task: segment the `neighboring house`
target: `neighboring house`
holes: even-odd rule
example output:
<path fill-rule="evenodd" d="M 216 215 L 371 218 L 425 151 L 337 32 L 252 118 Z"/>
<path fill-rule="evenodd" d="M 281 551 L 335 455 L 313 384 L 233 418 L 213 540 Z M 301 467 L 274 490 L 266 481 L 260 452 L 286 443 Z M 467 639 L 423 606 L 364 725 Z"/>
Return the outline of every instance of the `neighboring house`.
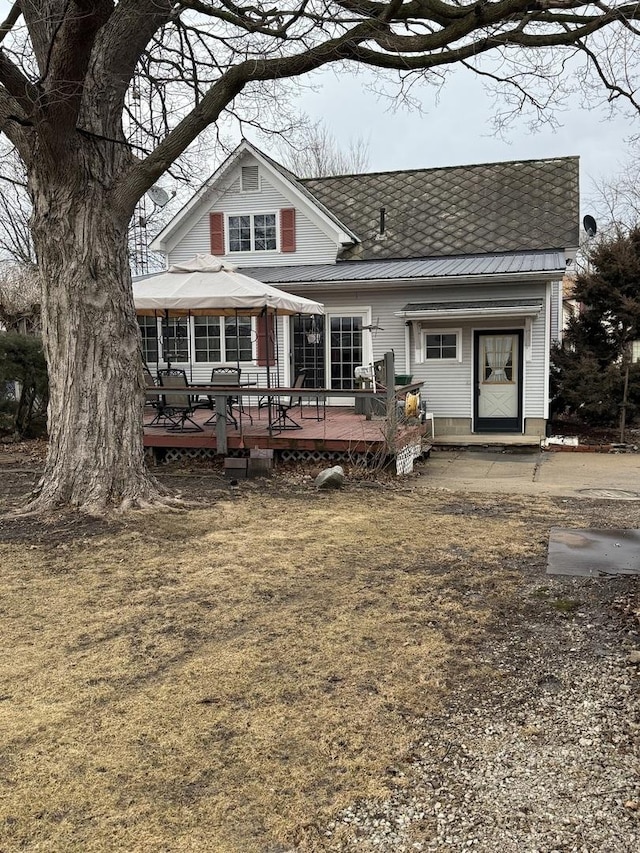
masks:
<path fill-rule="evenodd" d="M 327 311 L 321 322 L 302 317 L 280 322 L 279 338 L 286 383 L 305 367 L 310 387 L 353 388 L 355 368 L 394 350 L 397 374 L 409 374 L 424 382 L 423 397 L 435 418 L 436 435 L 509 432 L 543 435 L 548 414 L 549 344 L 561 334 L 562 277 L 579 241 L 578 157 L 305 179 L 299 179 L 249 143 L 243 142 L 151 244 L 152 250 L 164 252 L 169 265 L 209 252 L 234 262 L 243 272 L 286 290 L 321 301 Z M 258 352 L 256 330 L 248 317 L 238 337 L 229 318 L 182 318 L 184 342 L 180 359 L 194 352 L 194 378 L 205 379 L 213 364 L 234 362 L 239 352 L 247 370 L 266 363 Z M 153 347 L 155 319 L 148 318 L 147 345 Z"/>

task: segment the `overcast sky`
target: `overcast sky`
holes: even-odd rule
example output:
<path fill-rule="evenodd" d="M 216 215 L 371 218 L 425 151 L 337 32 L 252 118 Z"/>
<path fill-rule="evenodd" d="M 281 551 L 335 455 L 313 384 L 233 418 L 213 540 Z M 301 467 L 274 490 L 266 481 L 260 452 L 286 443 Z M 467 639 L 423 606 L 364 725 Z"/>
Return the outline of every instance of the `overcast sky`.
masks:
<path fill-rule="evenodd" d="M 360 136 L 369 142 L 369 171 L 419 168 L 576 155 L 580 156 L 583 214 L 589 212 L 589 198 L 593 196 L 592 181 L 613 176 L 628 157 L 629 148 L 627 141 L 632 134 L 640 132 L 640 117 L 635 119 L 618 114 L 612 117 L 606 107 L 590 109 L 570 108 L 556 115 L 562 126 L 554 132 L 549 126 L 532 133 L 525 119 L 516 118 L 502 139 L 491 123 L 496 108 L 476 77 L 464 72 L 454 74 L 441 93 L 437 104 L 433 89 L 423 87 L 423 113 L 406 111 L 388 112 L 386 103 L 367 90 L 366 81 L 324 72 L 318 91 L 305 93 L 300 102 L 314 120 L 322 118 L 343 148 L 352 139 Z"/>
<path fill-rule="evenodd" d="M 640 119 L 621 115 L 611 117 L 606 108 L 582 110 L 577 106 L 557 114 L 562 125 L 556 132 L 547 126 L 533 134 L 524 119 L 516 119 L 503 138 L 496 133 L 491 121 L 496 108 L 476 77 L 465 71 L 454 72 L 440 95 L 439 104 L 432 88 L 424 86 L 420 93 L 424 112 L 401 110 L 394 113 L 388 111 L 387 105 L 366 88 L 366 75 L 358 78 L 328 69 L 314 78 L 316 91 L 307 90 L 300 98 L 299 105 L 313 120 L 322 119 L 340 146 L 346 148 L 350 140 L 361 137 L 369 144 L 369 171 L 404 169 L 577 155 L 581 157 L 581 191 L 584 213 L 590 212 L 589 198 L 593 196 L 592 181 L 614 176 L 630 153 L 627 141 L 632 134 L 640 132 Z M 10 7 L 8 0 L 0 0 L 0 21 Z M 262 140 L 258 144 L 277 158 L 276 144 L 270 151 Z"/>

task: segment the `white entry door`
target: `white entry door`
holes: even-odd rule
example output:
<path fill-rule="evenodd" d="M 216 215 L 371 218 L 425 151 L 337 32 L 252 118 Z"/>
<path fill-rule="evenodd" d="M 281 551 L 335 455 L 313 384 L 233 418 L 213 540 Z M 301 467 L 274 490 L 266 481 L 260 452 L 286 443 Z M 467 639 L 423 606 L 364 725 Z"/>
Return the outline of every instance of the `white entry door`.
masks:
<path fill-rule="evenodd" d="M 476 383 L 474 432 L 522 432 L 522 330 L 500 330 L 493 332 L 475 332 L 475 361 Z"/>

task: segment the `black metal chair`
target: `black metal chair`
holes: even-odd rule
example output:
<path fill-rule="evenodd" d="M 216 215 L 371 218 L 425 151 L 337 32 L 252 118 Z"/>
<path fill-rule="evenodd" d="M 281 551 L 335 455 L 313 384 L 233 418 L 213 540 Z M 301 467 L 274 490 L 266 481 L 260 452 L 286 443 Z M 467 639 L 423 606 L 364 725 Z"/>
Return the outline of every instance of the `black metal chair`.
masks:
<path fill-rule="evenodd" d="M 189 385 L 185 370 L 170 368 L 158 370 L 158 377 L 162 388 L 186 389 L 184 394 L 176 394 L 163 395 L 164 410 L 172 420 L 172 424 L 166 429 L 184 432 L 199 432 L 205 430 L 191 417 L 197 408 L 201 407 L 193 396 L 188 393 Z"/>
<path fill-rule="evenodd" d="M 302 425 L 293 419 L 289 413 L 291 409 L 301 405 L 301 396 L 291 395 L 276 397 L 275 404 L 276 416 L 271 423 L 271 432 L 278 432 L 286 430 L 290 430 L 303 429 Z M 299 390 L 303 387 L 305 379 L 305 371 L 300 371 L 297 376 L 292 387 Z"/>
<path fill-rule="evenodd" d="M 219 367 L 212 369 L 210 384 L 222 386 L 239 385 L 241 374 L 241 368 L 235 367 Z M 239 405 L 239 397 L 231 395 L 226 398 L 226 405 L 225 416 L 227 424 L 233 424 L 234 428 L 238 429 L 238 422 L 234 414 L 233 407 Z M 218 418 L 219 413 L 215 412 L 205 423 L 205 425 L 216 423 Z M 209 395 L 210 408 L 214 408 L 215 402 L 213 397 Z"/>
<path fill-rule="evenodd" d="M 320 421 L 326 419 L 326 397 L 310 394 L 302 394 L 299 401 L 300 407 L 300 418 L 310 420 Z M 306 379 L 306 375 L 307 371 L 304 369 L 300 371 L 305 377 L 302 388 Z M 305 414 L 305 411 L 312 411 L 315 410 L 315 414 Z M 306 402 L 306 404 L 303 404 L 303 397 Z"/>
<path fill-rule="evenodd" d="M 154 394 L 147 394 L 145 398 L 145 408 L 151 408 L 154 412 L 153 419 L 144 425 L 147 427 L 153 427 L 162 428 L 170 426 L 175 426 L 175 421 L 171 415 L 167 412 L 164 397 L 159 393 Z M 157 389 L 158 385 L 146 363 L 143 367 L 146 390 Z"/>

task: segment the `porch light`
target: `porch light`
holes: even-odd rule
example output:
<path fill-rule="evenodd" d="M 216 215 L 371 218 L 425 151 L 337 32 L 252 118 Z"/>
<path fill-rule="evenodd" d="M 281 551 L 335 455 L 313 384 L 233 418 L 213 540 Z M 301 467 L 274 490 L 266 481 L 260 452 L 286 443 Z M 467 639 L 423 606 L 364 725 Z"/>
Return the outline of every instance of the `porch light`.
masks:
<path fill-rule="evenodd" d="M 305 333 L 308 344 L 317 345 L 321 340 L 321 333 L 316 326 L 315 317 L 312 317 L 310 329 Z"/>

